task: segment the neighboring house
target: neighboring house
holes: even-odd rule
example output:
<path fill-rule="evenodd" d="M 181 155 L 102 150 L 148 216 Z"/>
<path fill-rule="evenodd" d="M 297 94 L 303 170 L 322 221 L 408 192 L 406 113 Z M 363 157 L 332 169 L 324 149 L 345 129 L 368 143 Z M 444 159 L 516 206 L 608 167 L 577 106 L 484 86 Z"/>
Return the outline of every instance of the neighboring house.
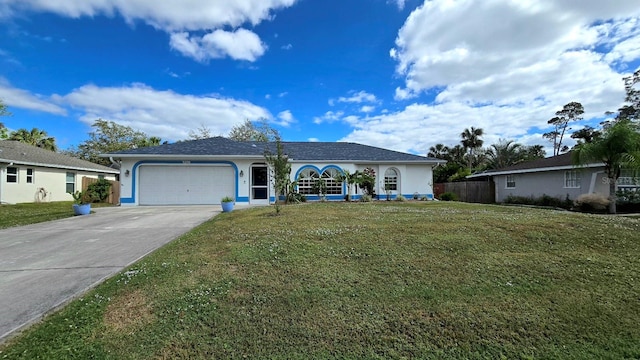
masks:
<path fill-rule="evenodd" d="M 0 203 L 19 203 L 43 201 L 69 201 L 74 199 L 68 192 L 74 192 L 81 189 L 82 177 L 103 178 L 114 181 L 119 171 L 114 169 L 26 144 L 16 141 L 0 140 Z"/>
<path fill-rule="evenodd" d="M 491 170 L 471 175 L 466 178 L 476 180 L 488 178 L 493 178 L 495 185 L 495 202 L 504 202 L 507 197 L 512 196 L 538 197 L 545 195 L 565 199 L 567 196 L 574 201 L 579 195 L 587 193 L 599 193 L 607 197 L 609 192 L 608 180 L 602 163 L 597 163 L 580 166 L 573 165 L 570 152 L 556 156 L 522 163 L 500 169 Z M 618 188 L 638 188 L 637 178 L 630 172 L 623 172 L 618 181 Z"/>
<path fill-rule="evenodd" d="M 264 153 L 266 148 L 275 154 L 275 143 L 240 142 L 221 137 L 188 141 L 101 155 L 121 161 L 121 205 L 162 205 L 219 204 L 222 197 L 231 195 L 238 203 L 261 204 L 273 203 L 275 199 L 271 172 L 265 162 Z M 291 181 L 298 180 L 297 191 L 312 200 L 318 200 L 318 195 L 312 191 L 315 180 L 321 177 L 327 182 L 327 200 L 343 200 L 347 192 L 346 184 L 335 180 L 336 176 L 346 170 L 352 173 L 367 168 L 374 169 L 376 176 L 376 194 L 384 199 L 386 182 L 393 198 L 400 194 L 410 198 L 415 194 L 433 199 L 432 167 L 445 161 L 353 143 L 283 142 L 284 151 L 291 165 Z M 363 193 L 355 188 L 353 194 L 356 199 Z"/>

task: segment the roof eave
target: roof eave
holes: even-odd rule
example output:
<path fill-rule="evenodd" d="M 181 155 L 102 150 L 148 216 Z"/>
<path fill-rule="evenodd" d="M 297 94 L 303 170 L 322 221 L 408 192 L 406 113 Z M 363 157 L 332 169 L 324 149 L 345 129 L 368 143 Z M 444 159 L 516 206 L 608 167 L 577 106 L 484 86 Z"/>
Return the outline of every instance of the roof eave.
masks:
<path fill-rule="evenodd" d="M 192 159 L 255 159 L 260 159 L 264 158 L 264 155 L 200 155 L 178 154 L 99 154 L 98 156 L 103 158 L 126 159 L 155 159 L 159 158 L 168 159 L 183 159 L 187 158 Z"/>
<path fill-rule="evenodd" d="M 364 160 L 350 159 L 334 160 L 316 159 L 312 160 L 298 159 L 291 159 L 291 162 L 296 163 L 321 162 L 342 163 L 346 162 L 360 164 L 435 164 L 442 164 L 447 162 L 443 160 L 378 160 L 380 161 L 372 160 Z"/>
<path fill-rule="evenodd" d="M 103 169 L 99 169 L 83 167 L 62 165 L 58 164 L 53 164 L 33 162 L 16 160 L 6 159 L 0 159 L 0 162 L 7 163 L 12 163 L 17 165 L 36 166 L 50 168 L 64 169 L 81 171 L 85 171 L 106 173 L 119 174 L 120 170 L 107 168 Z"/>
<path fill-rule="evenodd" d="M 603 167 L 605 165 L 602 163 L 591 163 L 593 164 L 579 165 L 569 165 L 550 167 L 524 169 L 505 171 L 488 172 L 484 173 L 474 174 L 468 176 L 465 178 L 473 178 L 489 176 L 496 176 L 514 174 L 516 174 L 542 172 L 568 170 L 583 168 Z"/>

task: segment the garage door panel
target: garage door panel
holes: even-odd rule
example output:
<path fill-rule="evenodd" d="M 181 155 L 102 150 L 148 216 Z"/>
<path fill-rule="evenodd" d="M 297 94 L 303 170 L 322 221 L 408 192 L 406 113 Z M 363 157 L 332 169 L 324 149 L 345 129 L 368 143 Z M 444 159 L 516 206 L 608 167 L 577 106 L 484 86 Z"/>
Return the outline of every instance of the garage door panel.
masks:
<path fill-rule="evenodd" d="M 219 204 L 222 197 L 235 195 L 234 173 L 233 168 L 229 166 L 181 166 L 173 165 L 167 166 L 149 165 L 140 167 L 139 176 L 139 205 L 186 205 L 209 204 Z"/>

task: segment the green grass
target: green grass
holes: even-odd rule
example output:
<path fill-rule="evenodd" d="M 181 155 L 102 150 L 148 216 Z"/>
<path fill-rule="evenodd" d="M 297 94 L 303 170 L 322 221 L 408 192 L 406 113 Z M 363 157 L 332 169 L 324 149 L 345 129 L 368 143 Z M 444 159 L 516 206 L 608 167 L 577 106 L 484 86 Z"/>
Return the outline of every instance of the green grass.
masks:
<path fill-rule="evenodd" d="M 640 358 L 640 220 L 535 209 L 453 203 L 414 202 L 361 204 L 319 203 L 284 207 L 282 216 L 273 216 L 273 208 L 258 208 L 222 214 L 146 258 L 0 348 L 0 358 L 84 359 L 193 358 L 257 358 L 280 359 L 336 358 L 585 359 L 626 359 Z"/>
<path fill-rule="evenodd" d="M 30 203 L 24 203 L 12 205 L 0 205 L 0 229 L 16 226 L 20 226 L 59 219 L 74 216 L 72 206 L 73 202 L 67 202 Z"/>
<path fill-rule="evenodd" d="M 21 226 L 70 217 L 74 216 L 72 208 L 73 202 L 70 201 L 66 202 L 27 203 L 10 205 L 4 204 L 0 205 L 0 229 L 16 226 Z M 104 204 L 94 203 L 91 208 L 95 207 L 112 206 L 109 204 Z"/>

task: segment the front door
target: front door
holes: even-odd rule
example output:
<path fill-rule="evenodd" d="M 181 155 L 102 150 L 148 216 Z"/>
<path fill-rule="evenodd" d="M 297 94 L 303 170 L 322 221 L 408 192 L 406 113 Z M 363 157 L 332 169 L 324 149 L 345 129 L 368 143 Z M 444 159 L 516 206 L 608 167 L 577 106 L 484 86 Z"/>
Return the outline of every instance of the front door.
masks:
<path fill-rule="evenodd" d="M 269 204 L 269 183 L 268 168 L 263 165 L 255 165 L 251 167 L 251 196 L 250 203 L 255 204 Z"/>

